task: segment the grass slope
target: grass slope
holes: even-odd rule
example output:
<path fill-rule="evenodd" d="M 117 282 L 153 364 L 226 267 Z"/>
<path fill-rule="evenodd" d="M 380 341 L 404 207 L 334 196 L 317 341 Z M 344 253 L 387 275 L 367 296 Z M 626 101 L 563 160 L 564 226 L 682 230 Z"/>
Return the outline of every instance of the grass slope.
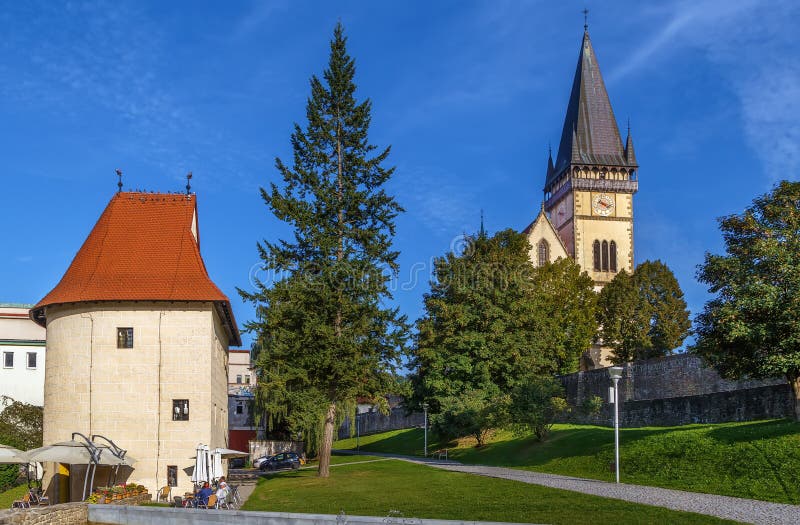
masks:
<path fill-rule="evenodd" d="M 15 487 L 4 492 L 0 493 L 0 510 L 9 509 L 14 501 L 17 500 L 22 499 L 28 490 L 27 485 L 23 484 Z"/>
<path fill-rule="evenodd" d="M 342 510 L 348 515 L 386 516 L 391 510 L 398 511 L 406 518 L 418 518 L 568 524 L 591 522 L 595 525 L 624 523 L 629 524 L 670 523 L 678 524 L 729 523 L 715 518 L 652 507 L 505 480 L 445 471 L 395 460 L 341 464 L 332 469 L 328 479 L 317 478 L 313 469 L 274 474 L 261 479 L 244 506 L 244 510 L 337 514 Z"/>
<path fill-rule="evenodd" d="M 800 503 L 800 424 L 784 420 L 756 422 L 622 429 L 620 434 L 621 452 L 621 475 L 623 482 L 794 504 Z M 614 480 L 610 465 L 613 460 L 613 428 L 577 425 L 556 425 L 547 442 L 541 443 L 532 438 L 518 438 L 507 432 L 498 432 L 487 446 L 478 449 L 469 441 L 451 444 L 450 458 L 469 463 L 512 467 L 610 481 Z M 419 428 L 360 437 L 361 450 L 416 455 L 422 455 L 423 431 Z M 355 449 L 355 439 L 337 441 L 334 448 Z M 429 442 L 429 450 L 434 450 L 443 445 Z"/>

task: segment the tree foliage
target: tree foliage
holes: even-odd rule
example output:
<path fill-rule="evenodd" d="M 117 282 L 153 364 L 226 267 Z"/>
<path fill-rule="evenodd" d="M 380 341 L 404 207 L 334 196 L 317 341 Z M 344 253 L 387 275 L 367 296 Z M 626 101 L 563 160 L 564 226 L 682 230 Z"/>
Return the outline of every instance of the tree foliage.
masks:
<path fill-rule="evenodd" d="M 704 357 L 726 378 L 752 377 L 757 378 L 784 376 L 793 388 L 795 400 L 795 418 L 800 420 L 800 256 L 800 182 L 781 181 L 770 193 L 757 198 L 742 214 L 735 214 L 719 219 L 725 247 L 725 255 L 707 254 L 698 272 L 698 279 L 709 286 L 709 291 L 716 296 L 705 304 L 704 310 L 696 319 L 697 340 L 693 350 Z"/>
<path fill-rule="evenodd" d="M 502 421 L 509 402 L 508 393 L 533 375 L 549 375 L 575 371 L 580 355 L 590 344 L 597 327 L 595 317 L 596 297 L 592 290 L 592 280 L 570 260 L 561 260 L 535 269 L 529 261 L 530 246 L 524 235 L 506 229 L 490 237 L 483 233 L 471 237 L 464 253 L 451 253 L 435 260 L 431 291 L 425 297 L 425 316 L 419 320 L 414 360 L 416 400 L 430 403 L 434 421 L 444 434 L 474 435 L 479 443 L 487 430 Z M 467 421 L 479 424 L 478 430 L 466 425 Z"/>
<path fill-rule="evenodd" d="M 534 377 L 519 385 L 512 391 L 509 418 L 516 432 L 522 434 L 534 434 L 539 441 L 545 441 L 553 424 L 558 416 L 568 411 L 568 405 L 565 397 L 563 385 L 554 377 Z"/>
<path fill-rule="evenodd" d="M 672 271 L 661 261 L 646 261 L 638 266 L 632 275 L 621 270 L 600 292 L 598 318 L 601 328 L 598 335 L 604 344 L 614 349 L 611 361 L 618 364 L 637 359 L 644 359 L 667 355 L 680 346 L 688 335 L 691 325 L 684 295 Z"/>
<path fill-rule="evenodd" d="M 397 271 L 397 252 L 391 249 L 395 217 L 403 210 L 383 188 L 395 169 L 384 167 L 390 148 L 379 150 L 367 140 L 372 102 L 355 100 L 355 64 L 347 52 L 343 27 L 338 23 L 331 41 L 329 63 L 322 80 L 313 75 L 306 109 L 307 127 L 295 124 L 291 140 L 294 158 L 291 167 L 275 159 L 283 184 L 261 190 L 261 196 L 273 214 L 293 229 L 293 238 L 257 244 L 264 268 L 277 274 L 273 282 L 257 281 L 255 292 L 240 291 L 242 297 L 256 304 L 256 319 L 245 326 L 256 335 L 259 354 L 256 361 L 259 377 L 257 403 L 270 420 L 283 419 L 291 430 L 319 440 L 320 459 L 319 476 L 327 476 L 335 424 L 359 395 L 377 399 L 390 388 L 394 370 L 406 338 L 407 328 L 404 318 L 384 303 L 391 298 L 386 271 Z"/>
<path fill-rule="evenodd" d="M 22 450 L 42 447 L 43 431 L 43 411 L 41 407 L 14 400 L 6 396 L 0 396 L 0 406 L 4 407 L 0 414 L 0 444 L 10 446 Z M 19 465 L 0 465 L 0 491 L 9 486 L 18 478 L 19 470 Z"/>

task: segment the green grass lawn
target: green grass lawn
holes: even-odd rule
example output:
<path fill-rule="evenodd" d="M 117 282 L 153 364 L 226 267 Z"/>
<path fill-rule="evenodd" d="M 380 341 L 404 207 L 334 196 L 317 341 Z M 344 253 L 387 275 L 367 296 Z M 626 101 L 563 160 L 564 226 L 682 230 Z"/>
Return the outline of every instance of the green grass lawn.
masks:
<path fill-rule="evenodd" d="M 342 463 L 336 458 L 336 465 L 327 479 L 317 478 L 315 470 L 303 470 L 269 475 L 261 479 L 244 506 L 244 510 L 336 514 L 343 510 L 348 515 L 386 516 L 392 510 L 398 511 L 406 518 L 417 518 L 572 524 L 590 522 L 594 525 L 611 524 L 692 523 L 731 523 L 714 518 L 641 505 L 505 480 L 445 471 L 395 460 L 388 460 L 365 463 Z"/>
<path fill-rule="evenodd" d="M 28 490 L 27 485 L 23 484 L 6 491 L 0 493 L 0 510 L 9 509 L 14 501 L 17 500 L 22 499 Z"/>
<path fill-rule="evenodd" d="M 622 429 L 620 434 L 621 452 L 621 477 L 623 482 L 795 504 L 800 503 L 800 424 L 782 419 L 756 422 Z M 614 477 L 609 465 L 613 460 L 613 428 L 577 425 L 556 425 L 547 441 L 541 444 L 532 438 L 518 438 L 507 432 L 498 432 L 489 444 L 479 449 L 472 442 L 450 443 L 450 458 L 467 463 L 505 466 L 558 474 L 612 481 Z M 422 455 L 423 431 L 419 428 L 360 437 L 361 450 L 414 455 Z M 355 449 L 355 439 L 336 441 L 334 447 L 340 449 Z M 439 449 L 444 444 L 429 441 L 429 451 Z"/>

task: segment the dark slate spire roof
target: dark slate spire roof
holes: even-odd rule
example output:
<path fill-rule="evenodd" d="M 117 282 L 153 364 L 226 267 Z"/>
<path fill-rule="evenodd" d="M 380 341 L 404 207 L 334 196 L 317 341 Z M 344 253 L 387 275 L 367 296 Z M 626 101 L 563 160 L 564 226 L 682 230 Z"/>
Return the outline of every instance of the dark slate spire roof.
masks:
<path fill-rule="evenodd" d="M 630 125 L 628 125 L 628 129 L 625 149 L 624 151 L 626 160 L 628 165 L 635 166 L 637 165 L 633 143 L 633 142 L 630 130 Z"/>
<path fill-rule="evenodd" d="M 564 123 L 553 176 L 560 173 L 572 163 L 608 166 L 628 166 L 619 131 L 594 51 L 587 31 L 585 31 Z"/>

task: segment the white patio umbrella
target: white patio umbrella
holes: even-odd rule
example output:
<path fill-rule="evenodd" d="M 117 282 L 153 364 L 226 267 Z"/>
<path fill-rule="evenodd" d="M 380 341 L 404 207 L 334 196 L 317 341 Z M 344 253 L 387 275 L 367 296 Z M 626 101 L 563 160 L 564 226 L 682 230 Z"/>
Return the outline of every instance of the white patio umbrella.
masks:
<path fill-rule="evenodd" d="M 221 459 L 228 459 L 240 457 L 248 457 L 250 453 L 246 452 L 240 451 L 224 448 L 216 448 L 214 452 L 219 454 L 221 457 Z"/>
<path fill-rule="evenodd" d="M 222 459 L 221 454 L 217 451 L 220 449 L 216 449 L 210 454 L 211 460 L 211 464 L 212 468 L 209 476 L 212 480 L 216 480 L 224 475 L 222 464 Z"/>
<path fill-rule="evenodd" d="M 195 483 L 203 482 L 208 480 L 207 460 L 203 444 L 198 444 L 196 449 L 195 464 L 191 479 Z"/>
<path fill-rule="evenodd" d="M 6 445 L 0 445 L 0 464 L 24 464 L 29 462 L 26 452 L 17 449 Z"/>
<path fill-rule="evenodd" d="M 74 440 L 70 440 L 49 445 L 27 451 L 27 455 L 30 461 L 45 462 L 54 462 L 68 464 L 78 464 L 82 465 L 92 463 L 91 454 L 85 444 Z"/>

